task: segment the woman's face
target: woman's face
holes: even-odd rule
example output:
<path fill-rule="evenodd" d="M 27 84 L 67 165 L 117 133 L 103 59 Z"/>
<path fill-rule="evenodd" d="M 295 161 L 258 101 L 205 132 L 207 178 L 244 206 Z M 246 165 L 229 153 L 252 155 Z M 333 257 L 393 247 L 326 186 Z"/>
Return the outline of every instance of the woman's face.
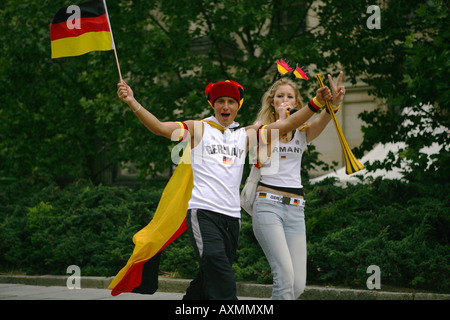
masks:
<path fill-rule="evenodd" d="M 281 85 L 276 91 L 273 100 L 272 105 L 278 113 L 278 108 L 284 103 L 283 107 L 284 105 L 289 111 L 289 109 L 297 107 L 296 104 L 296 97 L 294 89 L 289 85 Z"/>

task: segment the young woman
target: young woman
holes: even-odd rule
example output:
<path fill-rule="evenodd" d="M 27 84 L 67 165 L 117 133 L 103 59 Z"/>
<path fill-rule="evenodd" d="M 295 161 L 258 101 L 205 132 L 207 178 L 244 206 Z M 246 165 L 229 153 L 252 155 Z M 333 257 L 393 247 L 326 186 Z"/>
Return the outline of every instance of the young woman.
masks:
<path fill-rule="evenodd" d="M 300 173 L 302 155 L 308 143 L 319 136 L 331 119 L 331 115 L 323 110 L 311 124 L 306 124 L 281 136 L 279 141 L 274 141 L 266 147 L 271 158 L 267 160 L 263 158 L 264 152 L 260 152 L 260 161 L 264 162 L 261 168 L 261 177 L 253 206 L 253 227 L 254 233 L 264 252 L 270 265 L 273 278 L 273 286 L 272 299 L 290 300 L 298 298 L 304 290 L 306 282 L 306 239 L 304 213 L 305 202 Z M 287 110 L 302 107 L 298 86 L 294 81 L 286 78 L 281 78 L 263 95 L 261 108 L 257 117 L 257 123 L 267 124 L 279 122 L 287 118 Z M 336 86 L 328 75 L 332 93 L 318 94 L 308 105 L 309 109 L 314 110 L 325 104 L 327 100 L 331 100 L 333 105 L 338 106 L 342 102 L 345 92 L 345 88 L 339 85 L 343 76 L 341 71 Z M 273 165 L 273 160 L 277 160 L 278 169 L 276 173 L 264 174 L 264 169 Z M 335 113 L 339 107 L 333 107 Z"/>
<path fill-rule="evenodd" d="M 146 109 L 136 100 L 130 87 L 124 82 L 118 83 L 118 97 L 129 106 L 144 125 L 154 134 L 177 140 L 180 132 L 188 133 L 186 138 L 191 147 L 191 163 L 193 175 L 193 188 L 186 218 L 187 229 L 199 263 L 200 269 L 198 275 L 190 284 L 184 299 L 236 299 L 236 285 L 232 265 L 236 252 L 240 228 L 240 199 L 239 190 L 247 151 L 249 147 L 249 135 L 255 136 L 259 128 L 257 124 L 242 129 L 234 120 L 243 102 L 244 87 L 233 81 L 223 81 L 209 84 L 205 91 L 207 99 L 214 111 L 214 116 L 201 121 L 188 120 L 183 122 L 162 122 Z M 292 131 L 310 118 L 315 113 L 306 107 L 284 120 L 269 124 L 264 132 L 264 141 L 272 141 L 271 129 L 277 130 L 282 134 Z"/>

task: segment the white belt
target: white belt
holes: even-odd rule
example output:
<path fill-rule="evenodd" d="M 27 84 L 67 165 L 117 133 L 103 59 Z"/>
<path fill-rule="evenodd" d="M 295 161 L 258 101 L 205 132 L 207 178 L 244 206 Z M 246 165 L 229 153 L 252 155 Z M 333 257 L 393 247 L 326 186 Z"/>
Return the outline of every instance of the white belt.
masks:
<path fill-rule="evenodd" d="M 283 203 L 284 204 L 294 205 L 299 206 L 305 206 L 305 200 L 302 198 L 292 198 L 272 193 L 266 192 L 257 192 L 256 194 L 256 198 L 270 200 Z"/>

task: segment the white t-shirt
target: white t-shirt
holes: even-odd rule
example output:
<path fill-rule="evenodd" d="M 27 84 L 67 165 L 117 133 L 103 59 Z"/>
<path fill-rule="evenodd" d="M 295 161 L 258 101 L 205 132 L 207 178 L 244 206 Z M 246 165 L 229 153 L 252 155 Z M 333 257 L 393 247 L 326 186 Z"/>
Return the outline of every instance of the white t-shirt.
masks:
<path fill-rule="evenodd" d="M 263 165 L 261 169 L 270 168 L 271 174 L 264 174 L 265 170 L 261 170 L 261 182 L 267 185 L 290 188 L 302 188 L 301 177 L 300 172 L 302 155 L 307 146 L 306 137 L 306 132 L 297 130 L 295 130 L 294 137 L 287 143 L 278 142 L 276 146 L 273 150 L 269 161 L 266 161 Z M 274 171 L 272 166 L 276 166 Z M 273 160 L 278 160 L 278 163 L 277 163 Z"/>
<path fill-rule="evenodd" d="M 204 128 L 202 140 L 195 148 L 191 149 L 191 160 L 193 173 L 194 185 L 192 192 L 192 196 L 189 202 L 189 209 L 200 209 L 209 210 L 230 216 L 240 218 L 240 186 L 242 178 L 246 155 L 247 137 L 245 128 L 240 128 L 236 130 L 227 129 L 224 133 L 204 122 Z"/>

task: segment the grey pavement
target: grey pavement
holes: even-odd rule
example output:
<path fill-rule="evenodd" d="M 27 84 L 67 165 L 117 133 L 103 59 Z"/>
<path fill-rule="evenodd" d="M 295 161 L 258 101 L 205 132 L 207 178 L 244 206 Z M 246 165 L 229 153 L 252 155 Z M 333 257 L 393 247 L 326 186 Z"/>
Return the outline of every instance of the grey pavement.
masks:
<path fill-rule="evenodd" d="M 67 285 L 68 276 L 14 276 L 0 275 L 0 300 L 181 300 L 190 281 L 183 279 L 172 279 L 160 278 L 158 291 L 154 294 L 150 295 L 146 294 L 122 293 L 116 296 L 111 296 L 111 290 L 106 289 L 113 278 L 95 277 L 82 277 L 81 282 L 80 289 L 69 289 Z M 263 297 L 259 294 L 252 294 L 256 296 L 238 296 L 238 300 L 268 300 L 268 298 Z M 245 289 L 239 291 L 242 293 L 252 293 Z"/>
<path fill-rule="evenodd" d="M 184 293 L 164 292 L 157 291 L 154 295 L 145 294 L 125 293 L 112 297 L 110 289 L 85 288 L 72 289 L 62 286 L 39 286 L 19 284 L 4 284 L 0 283 L 0 300 L 182 300 Z M 238 297 L 239 300 L 269 300 L 265 298 L 244 297 Z"/>
<path fill-rule="evenodd" d="M 40 286 L 17 284 L 0 284 L 0 300 L 181 300 L 183 294 L 177 293 L 156 292 L 154 295 L 144 295 L 128 293 L 124 293 L 117 296 L 113 297 L 108 289 L 85 288 L 79 289 L 69 289 L 63 286 Z"/>
<path fill-rule="evenodd" d="M 158 291 L 152 295 L 146 295 L 130 293 L 123 293 L 117 296 L 112 296 L 111 291 L 107 288 L 113 277 L 81 277 L 81 289 L 68 289 L 67 284 L 68 276 L 36 276 L 0 275 L 0 300 L 181 300 L 190 280 L 182 279 L 176 279 L 160 277 Z M 351 289 L 307 286 L 304 293 L 299 299 L 304 300 L 450 300 L 450 294 L 441 294 L 417 292 L 393 292 L 378 290 L 361 289 L 357 290 Z M 237 289 L 239 300 L 266 300 L 270 298 L 272 286 L 238 282 Z"/>

